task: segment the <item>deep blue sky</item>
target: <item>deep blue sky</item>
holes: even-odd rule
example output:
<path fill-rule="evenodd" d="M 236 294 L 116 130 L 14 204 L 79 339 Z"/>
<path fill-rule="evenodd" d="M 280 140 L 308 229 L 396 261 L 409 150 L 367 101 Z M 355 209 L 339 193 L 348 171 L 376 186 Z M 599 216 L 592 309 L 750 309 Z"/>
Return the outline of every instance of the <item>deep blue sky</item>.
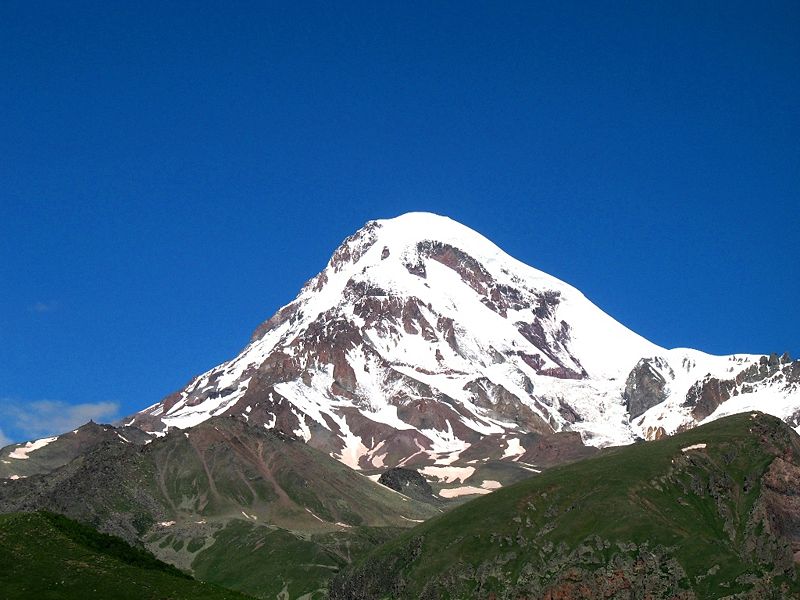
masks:
<path fill-rule="evenodd" d="M 185 384 L 192 376 L 236 354 L 259 323 L 293 298 L 303 282 L 321 269 L 338 243 L 368 220 L 420 209 L 445 214 L 484 233 L 509 253 L 574 285 L 621 322 L 662 346 L 691 346 L 713 353 L 789 351 L 800 355 L 798 242 L 800 221 L 800 5 L 796 2 L 567 2 L 231 3 L 108 3 L 11 1 L 0 6 L 0 428 L 7 438 L 35 437 L 92 416 L 105 420 L 140 409 Z"/>

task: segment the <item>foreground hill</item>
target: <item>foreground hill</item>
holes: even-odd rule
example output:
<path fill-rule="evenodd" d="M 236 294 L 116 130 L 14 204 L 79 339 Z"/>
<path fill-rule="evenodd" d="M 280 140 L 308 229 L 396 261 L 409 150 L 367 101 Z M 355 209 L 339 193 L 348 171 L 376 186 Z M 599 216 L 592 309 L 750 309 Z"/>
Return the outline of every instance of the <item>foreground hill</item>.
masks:
<path fill-rule="evenodd" d="M 274 597 L 283 590 L 292 597 L 325 589 L 325 581 L 360 551 L 387 540 L 401 528 L 408 527 L 438 513 L 438 509 L 410 499 L 376 483 L 300 440 L 252 426 L 236 418 L 215 417 L 187 431 L 177 430 L 142 447 L 116 439 L 100 445 L 49 474 L 4 481 L 0 487 L 0 512 L 47 510 L 63 514 L 150 549 L 157 556 L 208 581 L 221 583 L 262 597 Z"/>
<path fill-rule="evenodd" d="M 594 458 L 549 470 L 538 476 L 479 498 L 421 525 L 377 549 L 335 579 L 331 594 L 333 600 L 392 598 L 598 599 L 602 598 L 699 599 L 731 598 L 759 600 L 800 597 L 800 437 L 789 427 L 774 417 L 756 413 L 731 416 L 657 442 L 611 449 Z"/>
<path fill-rule="evenodd" d="M 161 600 L 167 598 L 174 600 L 245 600 L 244 595 L 196 581 L 145 552 L 132 548 L 119 539 L 99 533 L 89 527 L 52 513 L 0 514 L 0 596 L 5 600 L 38 598 L 59 599 L 75 599 Z"/>

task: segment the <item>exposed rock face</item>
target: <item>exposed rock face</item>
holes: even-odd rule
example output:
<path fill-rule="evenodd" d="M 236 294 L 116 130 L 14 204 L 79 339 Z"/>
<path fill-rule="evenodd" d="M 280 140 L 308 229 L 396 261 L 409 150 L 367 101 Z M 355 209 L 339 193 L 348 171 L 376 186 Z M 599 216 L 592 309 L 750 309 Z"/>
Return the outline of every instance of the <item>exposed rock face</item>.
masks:
<path fill-rule="evenodd" d="M 387 470 L 382 474 L 378 480 L 379 483 L 405 495 L 423 501 L 430 502 L 435 496 L 432 488 L 428 482 L 417 470 L 396 467 Z"/>
<path fill-rule="evenodd" d="M 692 415 L 696 421 L 701 421 L 716 411 L 721 405 L 732 397 L 741 394 L 749 394 L 759 387 L 770 387 L 794 395 L 800 388 L 800 361 L 792 361 L 787 352 L 780 358 L 775 354 L 760 357 L 759 361 L 742 370 L 733 379 L 720 379 L 709 376 L 695 383 L 687 393 L 684 406 L 692 408 Z M 786 415 L 787 421 L 791 419 L 791 415 Z"/>
<path fill-rule="evenodd" d="M 685 406 L 692 408 L 692 415 L 697 421 L 701 421 L 713 413 L 720 405 L 731 397 L 731 393 L 735 387 L 734 381 L 722 380 L 711 377 L 694 384 L 687 394 L 686 399 Z"/>
<path fill-rule="evenodd" d="M 768 471 L 762 481 L 765 491 L 763 497 L 763 504 L 764 512 L 768 515 L 770 525 L 776 535 L 785 539 L 790 543 L 794 563 L 800 563 L 800 466 L 779 457 L 772 462 Z"/>
<path fill-rule="evenodd" d="M 256 329 L 247 347 L 237 357 L 195 378 L 185 388 L 132 417 L 132 424 L 155 433 L 170 427 L 190 427 L 214 415 L 236 414 L 252 423 L 294 435 L 357 469 L 450 464 L 451 456 L 471 450 L 473 461 L 503 455 L 509 437 L 528 444 L 528 434 L 578 433 L 585 443 L 598 447 L 628 443 L 656 432 L 667 435 L 720 413 L 728 395 L 749 394 L 750 403 L 739 410 L 752 408 L 764 390 L 798 398 L 779 405 L 785 419 L 800 410 L 799 369 L 788 357 L 768 357 L 763 364 L 754 356 L 713 357 L 691 350 L 663 350 L 620 325 L 566 283 L 514 260 L 480 235 L 448 219 L 415 212 L 392 220 L 370 222 L 339 245 L 324 270 L 307 282 L 297 297 Z M 734 390 L 722 383 L 748 372 Z"/>
<path fill-rule="evenodd" d="M 542 435 L 530 434 L 526 436 L 525 453 L 520 456 L 519 460 L 527 464 L 534 464 L 545 468 L 589 457 L 597 452 L 596 448 L 582 444 L 578 433 L 572 432 L 561 432 L 554 435 Z"/>
<path fill-rule="evenodd" d="M 609 598 L 645 598 L 679 600 L 696 600 L 695 593 L 684 588 L 688 578 L 678 562 L 668 554 L 667 550 L 659 547 L 653 548 L 644 545 L 634 547 L 633 551 L 613 553 L 607 565 L 595 570 L 577 567 L 567 568 L 557 576 L 557 581 L 541 591 L 541 600 L 605 600 Z"/>
<path fill-rule="evenodd" d="M 727 362 L 709 363 L 702 378 L 695 375 L 701 372 L 696 357 L 688 357 L 673 369 L 670 363 L 661 357 L 641 361 L 629 375 L 623 395 L 635 424 L 639 427 L 647 440 L 689 429 L 699 423 L 738 411 L 759 410 L 775 414 L 796 428 L 800 425 L 800 410 L 794 408 L 794 398 L 800 396 L 800 361 L 795 361 L 786 353 L 779 358 L 777 354 L 757 357 L 723 356 Z M 782 400 L 776 402 L 775 398 L 788 398 L 788 406 L 778 407 Z"/>
<path fill-rule="evenodd" d="M 631 419 L 638 417 L 652 407 L 664 401 L 667 397 L 667 379 L 661 370 L 666 371 L 674 378 L 674 374 L 669 366 L 661 358 L 645 358 L 641 359 L 627 377 L 623 393 L 623 397 Z"/>

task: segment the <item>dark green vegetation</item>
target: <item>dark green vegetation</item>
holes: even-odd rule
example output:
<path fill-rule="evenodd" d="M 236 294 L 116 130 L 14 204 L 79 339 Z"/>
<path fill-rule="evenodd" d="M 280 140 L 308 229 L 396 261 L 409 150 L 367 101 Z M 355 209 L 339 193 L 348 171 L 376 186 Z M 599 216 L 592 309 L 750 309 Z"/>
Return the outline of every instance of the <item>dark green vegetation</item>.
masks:
<path fill-rule="evenodd" d="M 246 598 L 241 594 L 196 581 L 171 566 L 157 560 L 150 554 L 142 550 L 133 548 L 118 538 L 100 533 L 86 526 L 59 515 L 38 512 L 34 513 L 0 515 L 0 596 L 5 600 L 37 598 L 42 599 L 106 598 L 139 600 L 184 599 L 232 600 Z"/>
<path fill-rule="evenodd" d="M 225 553 L 215 552 L 213 545 L 209 550 L 198 553 L 192 565 L 196 576 L 234 589 L 255 590 L 261 598 L 275 598 L 282 592 L 289 598 L 297 598 L 304 594 L 317 599 L 327 598 L 326 582 L 352 559 L 399 534 L 402 529 L 383 527 L 378 528 L 360 527 L 345 531 L 305 536 L 282 529 L 259 526 L 241 521 L 237 521 L 217 534 L 215 544 L 227 549 Z"/>
<path fill-rule="evenodd" d="M 332 599 L 357 598 L 545 598 L 549 599 L 610 598 L 692 599 L 741 598 L 800 598 L 800 575 L 792 554 L 800 549 L 800 438 L 780 420 L 760 414 L 739 414 L 661 441 L 608 450 L 595 458 L 551 469 L 536 477 L 472 501 L 415 527 L 355 562 L 334 580 L 331 590 Z"/>
<path fill-rule="evenodd" d="M 223 584 L 259 597 L 274 597 L 284 589 L 294 598 L 306 593 L 323 593 L 328 579 L 359 552 L 375 546 L 403 528 L 438 513 L 437 509 L 384 488 L 302 441 L 251 426 L 235 418 L 216 417 L 186 431 L 175 431 L 144 446 L 112 442 L 101 444 L 45 476 L 39 475 L 0 484 L 0 512 L 46 510 L 61 513 L 148 549 L 159 558 L 210 582 Z"/>

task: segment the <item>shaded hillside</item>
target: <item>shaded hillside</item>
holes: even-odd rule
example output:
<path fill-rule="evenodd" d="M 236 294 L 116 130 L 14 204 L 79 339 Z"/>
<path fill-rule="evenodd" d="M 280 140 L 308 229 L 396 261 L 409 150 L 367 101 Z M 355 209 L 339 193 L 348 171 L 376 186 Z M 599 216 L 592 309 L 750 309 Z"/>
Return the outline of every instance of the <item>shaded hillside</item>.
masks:
<path fill-rule="evenodd" d="M 244 600 L 244 595 L 196 581 L 145 552 L 131 547 L 118 538 L 99 533 L 89 527 L 58 515 L 42 513 L 0 515 L 0 595 L 5 600 L 37 598 L 60 599 L 86 598 L 132 600 L 188 599 L 197 600 Z"/>
<path fill-rule="evenodd" d="M 144 445 L 152 436 L 135 427 L 117 427 L 90 422 L 76 429 L 58 436 L 17 444 L 8 445 L 0 449 L 0 479 L 15 479 L 50 472 L 66 464 L 78 456 L 104 443 Z"/>
<path fill-rule="evenodd" d="M 800 579 L 795 558 L 800 556 L 800 437 L 786 425 L 773 417 L 755 413 L 732 416 L 657 442 L 612 449 L 595 458 L 552 469 L 536 477 L 475 500 L 427 522 L 384 545 L 335 578 L 331 594 L 332 599 L 403 598 L 561 598 L 672 598 L 676 599 L 753 598 L 796 598 L 800 593 Z"/>
<path fill-rule="evenodd" d="M 223 581 L 263 597 L 274 596 L 286 588 L 292 597 L 324 588 L 325 581 L 352 556 L 336 552 L 343 538 L 352 538 L 351 548 L 371 547 L 396 532 L 398 526 L 407 527 L 434 514 L 438 511 L 377 484 L 330 457 L 293 438 L 251 426 L 235 418 L 219 417 L 207 421 L 190 430 L 173 432 L 143 447 L 118 443 L 102 444 L 50 474 L 0 484 L 0 512 L 53 510 L 150 548 L 159 558 L 190 571 L 199 570 L 207 581 Z M 317 570 L 282 572 L 277 561 L 266 560 L 257 571 L 249 558 L 254 551 L 264 555 L 293 547 L 299 563 L 302 555 L 318 555 Z M 392 527 L 379 534 L 370 534 L 371 527 Z M 240 547 L 240 554 L 230 552 L 230 547 Z"/>

